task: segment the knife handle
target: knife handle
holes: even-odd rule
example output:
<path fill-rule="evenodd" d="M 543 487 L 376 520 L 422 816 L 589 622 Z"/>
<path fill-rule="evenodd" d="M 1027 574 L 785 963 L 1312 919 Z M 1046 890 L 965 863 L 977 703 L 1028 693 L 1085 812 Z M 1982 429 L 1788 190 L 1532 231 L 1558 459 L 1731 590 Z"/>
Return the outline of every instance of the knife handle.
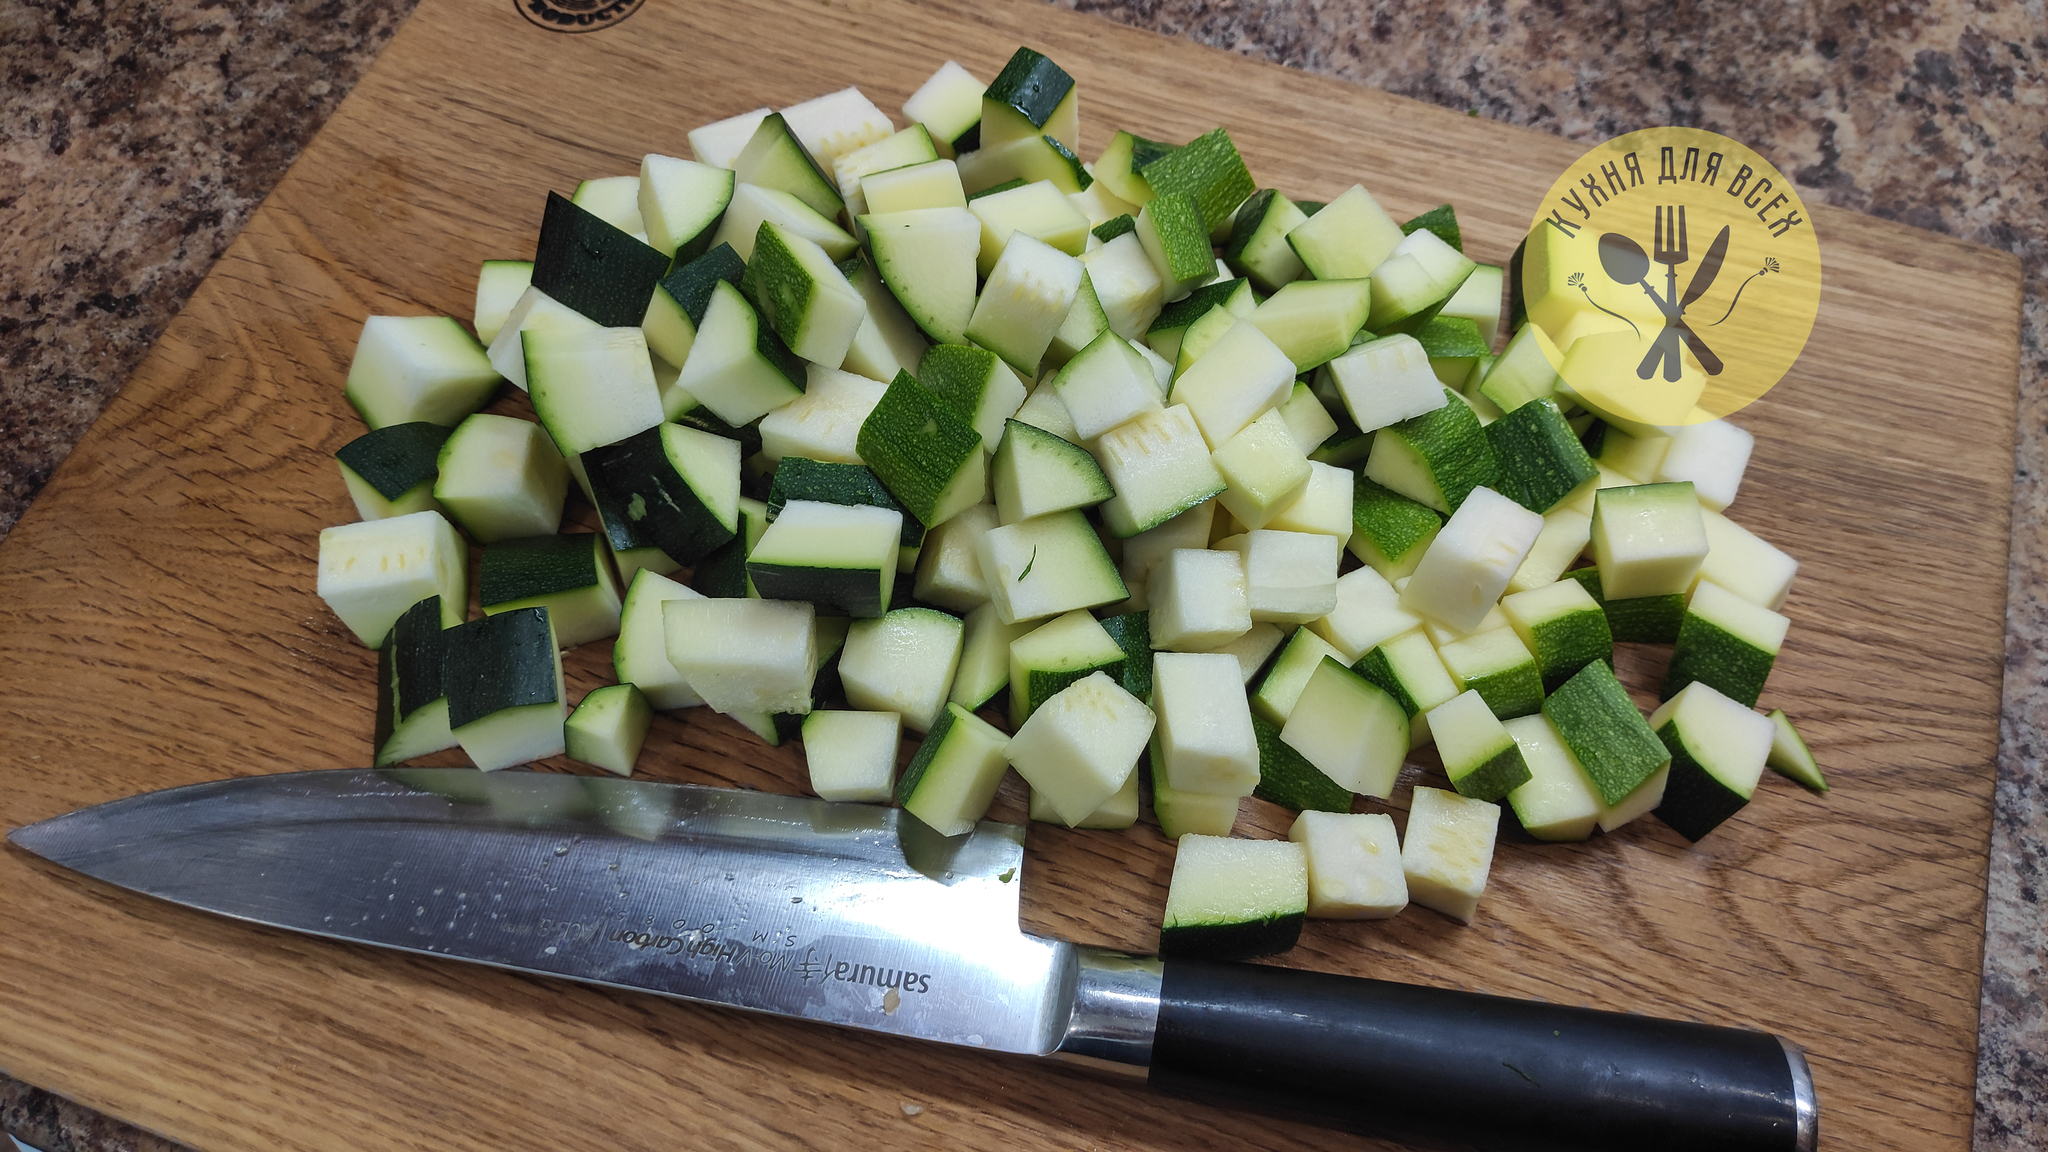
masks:
<path fill-rule="evenodd" d="M 1805 1060 L 1794 1045 L 1764 1033 L 1374 980 L 1254 965 L 1168 958 L 1165 963 L 1148 1079 L 1159 1090 L 1198 1101 L 1233 1104 L 1410 1143 L 1520 1152 L 1810 1152 L 1817 1144 L 1817 1109 Z"/>

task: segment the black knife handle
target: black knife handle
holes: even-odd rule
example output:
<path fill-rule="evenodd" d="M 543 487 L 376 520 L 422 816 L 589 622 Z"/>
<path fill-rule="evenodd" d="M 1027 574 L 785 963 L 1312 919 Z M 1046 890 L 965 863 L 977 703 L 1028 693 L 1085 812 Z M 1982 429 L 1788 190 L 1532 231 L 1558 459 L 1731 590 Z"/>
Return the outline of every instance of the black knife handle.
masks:
<path fill-rule="evenodd" d="M 1817 1112 L 1804 1059 L 1795 1048 L 1770 1034 L 1380 981 L 1254 965 L 1168 959 L 1164 971 L 1149 1082 L 1165 1092 L 1199 1101 L 1232 1104 L 1415 1144 L 1519 1152 L 1811 1152 L 1817 1141 Z"/>

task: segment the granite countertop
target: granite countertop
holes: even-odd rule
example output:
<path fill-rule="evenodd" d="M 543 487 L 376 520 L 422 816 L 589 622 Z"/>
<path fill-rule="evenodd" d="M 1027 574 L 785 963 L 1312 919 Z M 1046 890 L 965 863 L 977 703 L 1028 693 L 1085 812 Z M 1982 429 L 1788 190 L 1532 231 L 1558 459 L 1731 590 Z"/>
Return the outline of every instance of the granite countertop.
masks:
<path fill-rule="evenodd" d="M 2017 253 L 2025 275 L 2004 710 L 1990 872 L 1975 1134 L 1977 1152 L 2048 1148 L 2048 930 L 2040 905 L 2048 870 L 2048 595 L 2044 597 L 2048 388 L 2048 41 L 2038 4 L 1818 5 L 1771 13 L 1739 4 L 1669 6 L 1640 0 L 1576 9 L 1530 0 L 1408 4 L 1387 0 L 1059 0 L 1112 19 L 1586 142 L 1662 122 L 1707 127 L 1750 143 L 1798 181 L 1803 196 Z M 413 0 L 327 0 L 302 7 L 213 0 L 114 5 L 83 0 L 25 0 L 0 6 L 0 399 L 0 537 L 12 525 L 278 179 L 411 10 Z M 158 1152 L 176 1147 L 0 1075 L 0 1125 L 49 1152 Z"/>

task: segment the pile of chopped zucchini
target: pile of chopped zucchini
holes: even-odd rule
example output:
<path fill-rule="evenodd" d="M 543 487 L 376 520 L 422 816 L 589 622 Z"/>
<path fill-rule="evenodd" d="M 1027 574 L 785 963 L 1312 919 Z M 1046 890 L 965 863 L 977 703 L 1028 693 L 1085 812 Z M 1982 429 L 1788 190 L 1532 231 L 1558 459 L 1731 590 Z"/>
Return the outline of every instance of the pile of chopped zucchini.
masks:
<path fill-rule="evenodd" d="M 1614 419 L 1557 378 L 1560 351 L 1533 325 L 1502 333 L 1504 269 L 1471 260 L 1449 204 L 1399 223 L 1358 183 L 1319 203 L 1258 186 L 1224 127 L 1177 145 L 1118 130 L 1092 164 L 1081 161 L 1077 85 L 1056 63 L 1025 47 L 986 85 L 950 60 L 891 118 L 853 87 L 778 111 L 760 108 L 691 131 L 692 159 L 648 154 L 637 175 L 593 179 L 545 203 L 533 260 L 482 263 L 471 330 L 447 317 L 370 317 L 348 374 L 347 395 L 370 429 L 337 455 L 362 520 L 321 534 L 319 594 L 379 660 L 376 764 L 459 747 L 484 770 L 560 755 L 629 775 L 657 711 L 709 706 L 775 744 L 800 739 L 819 796 L 896 804 L 945 835 L 971 830 L 1012 767 L 1030 784 L 1032 818 L 1079 828 L 1131 828 L 1143 805 L 1179 847 L 1161 942 L 1167 952 L 1243 957 L 1289 947 L 1306 917 L 1383 917 L 1414 901 L 1469 922 L 1484 888 L 1503 802 L 1535 838 L 1579 840 L 1651 812 L 1694 841 L 1745 807 L 1766 764 L 1819 791 L 1827 786 L 1783 711 L 1755 711 L 1783 639 L 1794 560 L 1724 515 L 1748 463 L 1751 435 L 1721 420 L 1664 429 Z M 1672 646 L 1660 707 L 1646 718 L 1612 671 L 1616 641 Z M 568 708 L 560 649 L 610 639 L 618 681 Z M 1405 825 L 1353 806 L 1394 796 L 1412 752 L 1433 743 L 1449 788 L 1412 788 Z M 1302 812 L 1287 842 L 1228 838 L 1251 795 Z M 472 547 L 482 616 L 468 619 Z M 905 730 L 918 742 L 907 769 L 896 771 Z"/>

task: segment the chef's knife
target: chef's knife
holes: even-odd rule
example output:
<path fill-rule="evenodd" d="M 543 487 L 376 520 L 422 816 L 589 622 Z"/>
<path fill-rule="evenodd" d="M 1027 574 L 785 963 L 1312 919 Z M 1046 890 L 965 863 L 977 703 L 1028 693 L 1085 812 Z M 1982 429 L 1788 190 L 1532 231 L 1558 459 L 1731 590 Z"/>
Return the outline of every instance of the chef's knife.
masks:
<path fill-rule="evenodd" d="M 892 809 L 683 785 L 470 769 L 297 772 L 196 784 L 98 805 L 18 829 L 8 839 L 48 860 L 120 887 L 241 920 L 338 939 L 997 1052 L 1057 1058 L 1149 1076 L 1154 1087 L 1186 1098 L 1234 1103 L 1404 1141 L 1515 1152 L 1812 1152 L 1818 1112 L 1804 1057 L 1790 1043 L 1763 1033 L 1264 966 L 1134 956 L 1028 935 L 1018 925 L 1024 829 L 991 821 L 950 840 Z"/>

